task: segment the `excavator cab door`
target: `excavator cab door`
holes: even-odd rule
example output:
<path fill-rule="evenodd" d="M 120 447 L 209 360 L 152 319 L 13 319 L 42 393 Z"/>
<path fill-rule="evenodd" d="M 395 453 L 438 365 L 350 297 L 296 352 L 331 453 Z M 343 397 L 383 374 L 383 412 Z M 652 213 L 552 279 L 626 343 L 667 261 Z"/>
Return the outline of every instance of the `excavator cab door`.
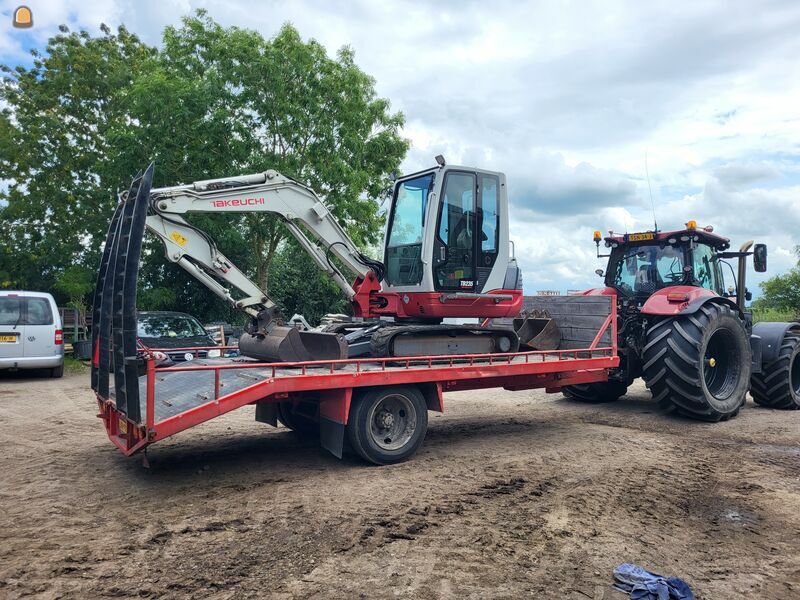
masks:
<path fill-rule="evenodd" d="M 481 292 L 497 259 L 499 229 L 498 192 L 499 184 L 498 177 L 488 174 L 455 170 L 450 170 L 446 173 L 442 186 L 442 196 L 437 221 L 433 252 L 434 288 L 439 291 Z"/>

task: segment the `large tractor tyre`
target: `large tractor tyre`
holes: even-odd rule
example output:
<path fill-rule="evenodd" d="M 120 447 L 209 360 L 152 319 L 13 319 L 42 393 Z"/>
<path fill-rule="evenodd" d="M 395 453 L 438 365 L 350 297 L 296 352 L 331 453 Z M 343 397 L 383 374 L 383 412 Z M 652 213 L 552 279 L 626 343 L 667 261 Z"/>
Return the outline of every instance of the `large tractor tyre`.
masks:
<path fill-rule="evenodd" d="M 302 436 L 306 436 L 311 437 L 319 435 L 319 425 L 318 421 L 315 417 L 303 410 L 307 405 L 295 405 L 290 401 L 278 403 L 277 410 L 277 418 L 285 427 Z"/>
<path fill-rule="evenodd" d="M 763 366 L 762 373 L 751 375 L 751 395 L 757 404 L 776 409 L 800 409 L 800 332 L 794 331 L 788 331 L 783 338 L 778 357 L 775 361 Z"/>
<path fill-rule="evenodd" d="M 726 305 L 706 303 L 694 314 L 663 319 L 648 328 L 644 356 L 643 377 L 654 398 L 662 408 L 673 410 L 692 418 L 714 422 L 735 417 L 745 402 L 752 368 L 749 340 L 743 323 L 736 312 Z"/>
<path fill-rule="evenodd" d="M 405 461 L 414 455 L 423 442 L 427 428 L 427 407 L 425 399 L 417 388 L 410 386 L 394 386 L 390 387 L 369 389 L 357 398 L 353 399 L 346 429 L 347 437 L 352 449 L 364 460 L 379 465 L 386 465 Z"/>
<path fill-rule="evenodd" d="M 598 382 L 599 383 L 577 384 L 563 388 L 562 392 L 565 397 L 575 400 L 588 403 L 602 403 L 615 401 L 626 393 L 628 386 L 622 382 L 614 381 Z"/>

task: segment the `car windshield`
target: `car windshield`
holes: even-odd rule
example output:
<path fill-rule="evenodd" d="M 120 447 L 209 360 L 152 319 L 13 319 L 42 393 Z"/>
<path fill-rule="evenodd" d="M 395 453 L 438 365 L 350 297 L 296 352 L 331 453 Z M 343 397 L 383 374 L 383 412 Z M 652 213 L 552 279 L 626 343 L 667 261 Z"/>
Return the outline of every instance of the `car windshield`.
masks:
<path fill-rule="evenodd" d="M 205 330 L 195 318 L 185 315 L 166 314 L 150 315 L 143 315 L 139 314 L 138 321 L 137 335 L 141 338 L 179 338 L 203 336 L 207 335 Z"/>
<path fill-rule="evenodd" d="M 682 249 L 667 245 L 663 247 L 655 244 L 621 248 L 617 251 L 615 271 L 613 283 L 616 288 L 626 293 L 651 293 L 658 289 L 683 282 L 686 276 L 684 269 L 684 254 Z"/>

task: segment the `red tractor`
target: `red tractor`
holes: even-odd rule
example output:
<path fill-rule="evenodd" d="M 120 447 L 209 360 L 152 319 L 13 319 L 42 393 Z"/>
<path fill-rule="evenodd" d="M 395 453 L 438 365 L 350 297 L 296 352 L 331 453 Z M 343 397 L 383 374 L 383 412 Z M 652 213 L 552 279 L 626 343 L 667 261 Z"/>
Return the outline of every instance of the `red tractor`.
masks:
<path fill-rule="evenodd" d="M 744 303 L 752 297 L 745 284 L 747 257 L 752 255 L 756 272 L 766 271 L 767 250 L 765 245 L 746 242 L 739 251 L 729 251 L 730 240 L 714 233 L 712 227 L 698 228 L 695 221 L 689 221 L 684 230 L 613 234 L 604 238 L 608 254 L 600 254 L 601 232 L 593 233 L 599 257 L 608 257 L 607 269 L 596 272 L 605 279 L 605 287 L 586 290 L 583 295 L 617 295 L 619 367 L 606 382 L 565 387 L 565 395 L 573 399 L 591 402 L 614 401 L 623 395 L 634 379 L 641 376 L 660 406 L 692 418 L 713 421 L 725 420 L 734 417 L 743 405 L 749 389 L 756 403 L 773 408 L 800 409 L 800 323 L 759 323 L 755 325 Z M 726 289 L 723 276 L 724 267 L 730 270 L 734 285 Z M 735 273 L 728 259 L 738 259 L 738 267 Z"/>

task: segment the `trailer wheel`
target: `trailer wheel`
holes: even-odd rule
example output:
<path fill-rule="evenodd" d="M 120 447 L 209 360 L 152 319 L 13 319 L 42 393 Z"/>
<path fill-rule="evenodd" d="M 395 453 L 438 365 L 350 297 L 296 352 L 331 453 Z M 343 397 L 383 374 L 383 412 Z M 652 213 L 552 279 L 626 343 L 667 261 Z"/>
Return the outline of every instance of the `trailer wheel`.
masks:
<path fill-rule="evenodd" d="M 614 381 L 601 382 L 584 384 L 577 384 L 564 387 L 562 391 L 563 395 L 570 399 L 590 403 L 600 403 L 616 401 L 627 392 L 628 386 L 622 382 Z"/>
<path fill-rule="evenodd" d="M 783 338 L 778 357 L 775 361 L 764 366 L 761 374 L 753 374 L 751 380 L 751 395 L 757 404 L 776 409 L 800 409 L 800 334 L 796 331 L 788 331 Z"/>
<path fill-rule="evenodd" d="M 408 459 L 417 451 L 424 439 L 427 427 L 427 406 L 424 398 L 417 388 L 409 386 L 393 386 L 382 388 L 373 388 L 366 391 L 359 398 L 354 398 L 346 428 L 348 439 L 354 451 L 366 461 L 381 465 L 397 463 Z"/>
<path fill-rule="evenodd" d="M 692 418 L 714 422 L 735 417 L 745 402 L 752 368 L 748 336 L 743 323 L 737 314 L 728 306 L 708 302 L 693 314 L 663 319 L 649 328 L 644 353 L 643 377 L 654 398 L 662 408 L 673 410 Z"/>
<path fill-rule="evenodd" d="M 300 405 L 295 406 L 291 401 L 277 403 L 277 418 L 284 426 L 296 433 L 305 436 L 315 436 L 319 434 L 319 423 L 313 416 L 300 409 Z"/>

